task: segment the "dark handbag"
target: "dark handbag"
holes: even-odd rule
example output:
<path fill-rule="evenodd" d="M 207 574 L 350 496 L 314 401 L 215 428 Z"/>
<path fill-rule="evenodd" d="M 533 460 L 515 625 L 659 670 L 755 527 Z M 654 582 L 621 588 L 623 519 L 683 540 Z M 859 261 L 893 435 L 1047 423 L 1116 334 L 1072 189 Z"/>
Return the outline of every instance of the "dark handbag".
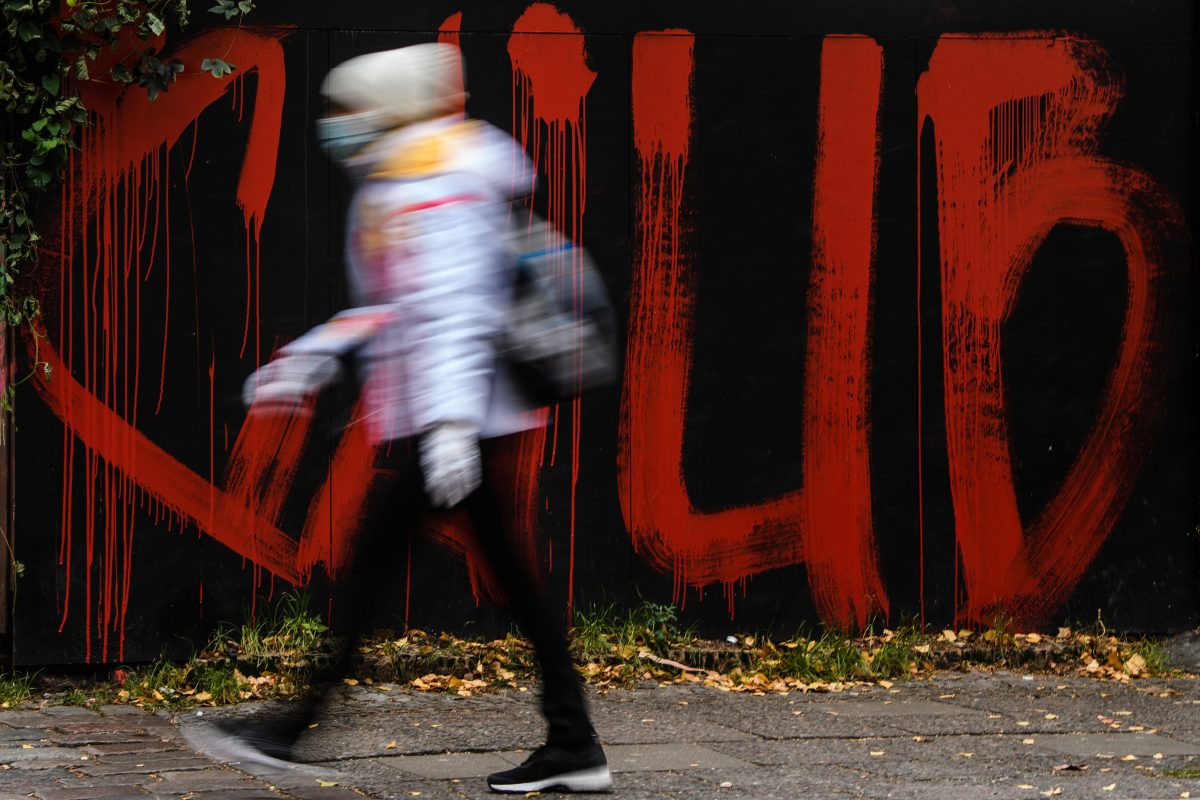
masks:
<path fill-rule="evenodd" d="M 498 344 L 499 355 L 511 368 L 524 394 L 538 405 L 554 404 L 614 382 L 617 375 L 616 324 L 607 291 L 586 249 L 574 245 L 542 219 L 521 212 L 509 233 L 509 248 L 515 259 L 515 277 L 512 300 Z"/>

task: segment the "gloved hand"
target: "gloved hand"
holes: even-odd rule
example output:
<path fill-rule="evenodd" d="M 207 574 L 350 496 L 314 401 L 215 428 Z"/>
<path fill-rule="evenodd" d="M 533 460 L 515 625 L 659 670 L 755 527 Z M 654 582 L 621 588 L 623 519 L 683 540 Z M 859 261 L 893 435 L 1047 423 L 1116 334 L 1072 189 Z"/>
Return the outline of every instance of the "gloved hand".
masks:
<path fill-rule="evenodd" d="M 449 508 L 456 506 L 480 486 L 482 479 L 482 466 L 478 437 L 472 426 L 461 423 L 450 422 L 441 424 L 429 431 L 421 438 L 419 447 L 420 463 L 423 472 L 426 494 L 435 506 Z"/>
<path fill-rule="evenodd" d="M 337 356 L 309 353 L 280 356 L 261 367 L 246 380 L 243 387 L 243 402 L 253 413 L 268 412 L 308 412 L 307 399 L 337 378 L 342 367 Z"/>

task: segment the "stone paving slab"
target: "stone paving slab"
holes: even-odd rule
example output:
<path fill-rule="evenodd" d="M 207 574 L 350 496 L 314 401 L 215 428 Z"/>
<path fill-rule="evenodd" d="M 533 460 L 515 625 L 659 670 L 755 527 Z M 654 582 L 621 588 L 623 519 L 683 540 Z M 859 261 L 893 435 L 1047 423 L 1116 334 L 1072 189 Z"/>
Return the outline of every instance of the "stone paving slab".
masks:
<path fill-rule="evenodd" d="M 885 721 L 858 716 L 842 717 L 836 713 L 836 708 L 822 704 L 818 707 L 785 703 L 764 704 L 758 708 L 742 708 L 724 717 L 723 726 L 749 735 L 740 738 L 746 739 L 755 738 L 788 739 L 805 738 L 818 739 L 841 738 L 857 738 L 875 736 L 905 736 L 910 734 L 892 725 L 894 720 L 889 718 Z"/>
<path fill-rule="evenodd" d="M 1119 757 L 1131 755 L 1137 757 L 1151 757 L 1158 752 L 1164 755 L 1200 756 L 1200 746 L 1174 740 L 1164 736 L 1113 733 L 1108 734 L 1056 735 L 1040 735 L 1032 737 L 1036 746 L 1066 754 L 1087 757 L 1096 757 L 1102 754 Z"/>
<path fill-rule="evenodd" d="M 212 761 L 198 754 L 182 750 L 158 753 L 110 755 L 78 764 L 75 769 L 87 776 L 143 774 L 167 771 L 179 771 L 191 769 L 205 769 L 212 766 Z"/>
<path fill-rule="evenodd" d="M 593 724 L 605 743 L 622 744 L 663 743 L 685 741 L 722 741 L 754 739 L 754 733 L 740 729 L 735 717 L 729 724 L 723 724 L 704 718 L 699 718 L 687 708 L 666 706 L 640 710 L 637 706 L 612 706 L 604 704 L 593 707 Z"/>
<path fill-rule="evenodd" d="M 92 800 L 92 798 L 104 798 L 108 800 L 117 800 L 117 798 L 129 798 L 136 797 L 140 800 L 148 800 L 151 793 L 143 790 L 138 787 L 124 786 L 119 787 L 115 786 L 95 787 L 81 786 L 50 788 L 37 791 L 35 796 L 41 800 Z"/>
<path fill-rule="evenodd" d="M 350 786 L 369 797 L 381 800 L 396 800 L 401 797 L 410 800 L 417 796 L 424 800 L 446 798 L 460 799 L 462 795 L 458 793 L 462 787 L 474 784 L 484 784 L 482 780 L 466 778 L 453 778 L 449 780 L 433 780 L 421 778 L 388 765 L 395 757 L 387 759 L 377 758 L 355 759 L 351 767 L 343 761 L 316 762 L 310 765 L 326 771 L 342 769 L 353 772 L 353 778 L 348 780 L 338 779 L 339 788 Z M 305 782 L 302 789 L 300 783 L 277 784 L 282 792 L 289 794 L 305 790 L 314 785 L 315 781 Z M 420 791 L 421 795 L 411 795 L 411 791 Z"/>
<path fill-rule="evenodd" d="M 284 795 L 266 788 L 250 788 L 252 789 L 229 790 L 206 792 L 196 795 L 196 800 L 280 800 Z M 158 795 L 158 797 L 170 797 L 175 798 L 179 795 Z M 356 797 L 361 799 L 361 795 L 353 795 Z"/>
<path fill-rule="evenodd" d="M 81 752 L 74 748 L 39 745 L 26 748 L 18 747 L 8 747 L 0 748 L 0 764 L 13 764 L 26 761 L 64 760 L 79 761 Z"/>
<path fill-rule="evenodd" d="M 418 778 L 445 779 L 482 778 L 494 772 L 510 769 L 514 764 L 512 760 L 504 757 L 504 753 L 447 753 L 436 755 L 401 756 L 377 759 L 379 763 Z"/>
<path fill-rule="evenodd" d="M 747 762 L 698 744 L 673 743 L 667 744 L 612 745 L 606 747 L 610 768 L 614 773 L 623 772 L 705 770 L 750 767 Z"/>
<path fill-rule="evenodd" d="M 855 700 L 839 703 L 833 708 L 824 709 L 825 713 L 846 718 L 884 718 L 898 716 L 944 716 L 964 713 L 963 709 L 947 703 L 915 699 L 881 699 Z"/>
<path fill-rule="evenodd" d="M 171 771 L 157 773 L 156 789 L 182 794 L 220 790 L 236 790 L 258 788 L 261 784 L 238 771 L 230 769 L 210 768 L 201 770 Z"/>
<path fill-rule="evenodd" d="M 43 729 L 23 728 L 0 728 L 0 748 L 18 746 L 22 743 L 33 743 L 38 741 L 46 735 Z"/>

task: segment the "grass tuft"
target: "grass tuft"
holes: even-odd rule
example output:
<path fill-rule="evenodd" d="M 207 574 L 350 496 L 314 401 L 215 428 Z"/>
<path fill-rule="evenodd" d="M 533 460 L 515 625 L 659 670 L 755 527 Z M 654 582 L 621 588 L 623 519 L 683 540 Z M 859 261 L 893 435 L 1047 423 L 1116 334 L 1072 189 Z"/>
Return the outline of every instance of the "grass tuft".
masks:
<path fill-rule="evenodd" d="M 29 700 L 32 694 L 34 675 L 13 671 L 8 673 L 0 673 L 0 708 L 5 709 L 13 708 Z"/>

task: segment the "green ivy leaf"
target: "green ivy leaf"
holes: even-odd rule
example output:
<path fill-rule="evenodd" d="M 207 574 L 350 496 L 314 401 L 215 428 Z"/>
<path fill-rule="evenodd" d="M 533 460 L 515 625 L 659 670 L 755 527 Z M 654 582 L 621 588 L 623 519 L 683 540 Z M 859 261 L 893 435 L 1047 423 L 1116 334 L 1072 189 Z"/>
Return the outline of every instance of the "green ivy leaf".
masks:
<path fill-rule="evenodd" d="M 239 9 L 233 0 L 217 0 L 217 4 L 209 9 L 209 13 L 222 14 L 226 19 L 230 19 L 239 14 Z"/>
<path fill-rule="evenodd" d="M 46 91 L 53 96 L 57 96 L 61 85 L 60 77 L 56 74 L 47 74 L 42 77 L 41 84 Z"/>
<path fill-rule="evenodd" d="M 161 35 L 165 29 L 165 24 L 161 18 L 150 12 L 146 12 L 146 26 L 155 37 Z"/>
<path fill-rule="evenodd" d="M 40 39 L 42 34 L 41 26 L 29 20 L 22 20 L 18 23 L 17 32 L 18 37 L 23 43 L 27 43 L 35 39 Z"/>
<path fill-rule="evenodd" d="M 236 69 L 236 65 L 230 64 L 219 58 L 207 58 L 202 61 L 201 70 L 210 72 L 214 78 L 221 78 Z"/>
<path fill-rule="evenodd" d="M 114 80 L 127 84 L 134 82 L 134 77 L 128 67 L 123 64 L 117 64 L 112 68 L 111 73 Z"/>

